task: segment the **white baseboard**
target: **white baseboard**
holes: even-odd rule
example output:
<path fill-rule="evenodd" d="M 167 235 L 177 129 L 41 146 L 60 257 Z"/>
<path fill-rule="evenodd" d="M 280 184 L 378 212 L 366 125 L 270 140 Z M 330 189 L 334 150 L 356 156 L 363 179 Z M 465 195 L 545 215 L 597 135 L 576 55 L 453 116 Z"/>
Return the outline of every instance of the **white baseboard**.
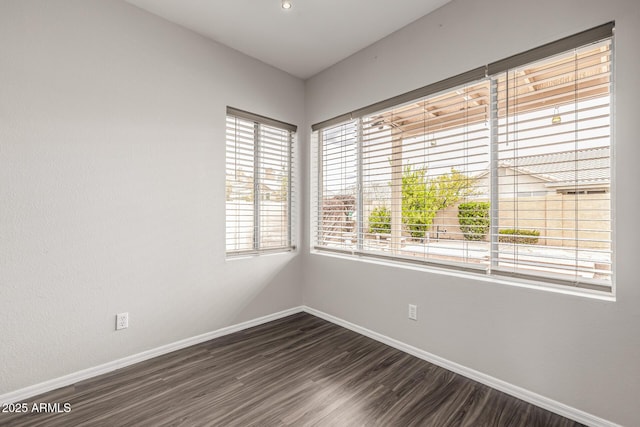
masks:
<path fill-rule="evenodd" d="M 303 311 L 368 337 L 446 369 L 488 386 L 527 402 L 588 426 L 597 427 L 620 427 L 619 425 L 530 391 L 443 358 L 394 339 L 334 316 L 307 306 L 303 306 Z"/>
<path fill-rule="evenodd" d="M 20 402 L 37 395 L 63 387 L 137 363 L 162 355 L 223 336 L 256 326 L 294 314 L 304 311 L 302 306 L 289 309 L 244 322 L 178 341 L 123 358 L 57 378 L 0 395 L 0 404 Z"/>
<path fill-rule="evenodd" d="M 66 386 L 140 362 L 216 338 L 256 326 L 294 314 L 301 312 L 305 312 L 341 326 L 429 362 L 525 401 L 555 413 L 586 425 L 594 427 L 620 427 L 619 425 L 498 379 L 448 360 L 407 344 L 316 309 L 306 306 L 299 306 L 227 327 L 172 343 L 152 349 L 120 359 L 27 387 L 15 391 L 0 395 L 0 404 L 20 402 L 37 395 Z"/>

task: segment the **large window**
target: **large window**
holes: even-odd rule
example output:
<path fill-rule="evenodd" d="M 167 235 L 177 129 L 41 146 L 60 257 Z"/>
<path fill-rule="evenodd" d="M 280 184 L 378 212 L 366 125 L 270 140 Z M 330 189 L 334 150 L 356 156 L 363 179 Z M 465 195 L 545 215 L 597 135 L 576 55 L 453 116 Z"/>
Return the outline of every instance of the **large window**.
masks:
<path fill-rule="evenodd" d="M 612 280 L 612 226 L 611 201 L 612 23 L 530 51 L 314 126 L 314 149 L 315 181 L 313 246 L 318 249 L 480 271 L 493 275 L 507 275 L 609 291 Z"/>
<path fill-rule="evenodd" d="M 228 107 L 227 111 L 226 130 L 226 249 L 227 255 L 238 255 L 271 251 L 289 250 L 293 247 L 291 222 L 293 173 L 292 163 L 293 153 L 293 137 L 296 127 L 291 125 Z"/>

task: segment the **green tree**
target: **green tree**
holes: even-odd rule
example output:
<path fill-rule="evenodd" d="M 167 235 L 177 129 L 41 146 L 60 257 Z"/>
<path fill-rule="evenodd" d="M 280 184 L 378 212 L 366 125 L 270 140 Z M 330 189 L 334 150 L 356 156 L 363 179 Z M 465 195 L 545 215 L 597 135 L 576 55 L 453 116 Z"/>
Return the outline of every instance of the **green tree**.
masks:
<path fill-rule="evenodd" d="M 464 174 L 452 168 L 450 174 L 441 175 L 431 183 L 435 186 L 437 206 L 438 209 L 443 209 L 457 203 L 460 199 L 473 193 L 473 185 L 475 182 L 475 178 L 470 178 Z"/>
<path fill-rule="evenodd" d="M 391 210 L 386 206 L 379 206 L 373 210 L 370 214 L 368 219 L 369 225 L 369 233 L 380 233 L 387 234 L 391 233 Z"/>
<path fill-rule="evenodd" d="M 435 193 L 426 176 L 426 170 L 424 168 L 413 170 L 411 165 L 407 165 L 402 176 L 402 221 L 411 236 L 415 238 L 423 238 L 435 215 L 433 203 L 435 198 Z"/>
<path fill-rule="evenodd" d="M 426 173 L 426 168 L 412 169 L 411 165 L 407 165 L 402 176 L 402 221 L 412 238 L 424 238 L 438 211 L 456 203 L 463 197 L 471 193 L 474 180 L 452 168 L 450 173 L 429 179 Z"/>

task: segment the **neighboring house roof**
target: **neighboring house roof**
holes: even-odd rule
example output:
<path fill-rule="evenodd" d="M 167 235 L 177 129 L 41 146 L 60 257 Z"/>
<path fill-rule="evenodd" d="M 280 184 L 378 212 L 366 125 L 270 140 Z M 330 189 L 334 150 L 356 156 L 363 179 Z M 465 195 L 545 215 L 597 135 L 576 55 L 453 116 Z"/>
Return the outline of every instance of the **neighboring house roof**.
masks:
<path fill-rule="evenodd" d="M 610 182 L 610 151 L 608 147 L 575 151 L 527 156 L 510 159 L 504 159 L 499 162 L 500 167 L 512 169 L 519 173 L 534 176 L 546 182 L 546 186 L 555 188 L 570 187 L 607 187 Z M 477 178 L 488 175 L 488 169 L 480 173 Z"/>
<path fill-rule="evenodd" d="M 527 173 L 549 182 L 547 185 L 554 187 L 573 186 L 597 186 L 608 185 L 610 181 L 610 151 L 608 147 L 539 155 L 520 157 L 516 159 L 505 159 L 500 162 L 500 166 L 509 167 L 521 173 Z"/>

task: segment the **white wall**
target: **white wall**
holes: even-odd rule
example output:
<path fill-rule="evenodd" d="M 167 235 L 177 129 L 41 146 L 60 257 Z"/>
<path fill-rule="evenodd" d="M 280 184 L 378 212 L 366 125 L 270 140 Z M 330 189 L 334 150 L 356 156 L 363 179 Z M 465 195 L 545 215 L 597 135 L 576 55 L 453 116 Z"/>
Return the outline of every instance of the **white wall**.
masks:
<path fill-rule="evenodd" d="M 0 394 L 4 393 L 186 338 L 301 304 L 300 257 L 293 253 L 226 262 L 224 252 L 224 141 L 225 109 L 227 105 L 302 125 L 304 82 L 118 0 L 1 1 L 0 9 Z M 130 329 L 114 332 L 115 313 L 129 311 Z"/>
<path fill-rule="evenodd" d="M 611 302 L 355 261 L 307 253 L 303 260 L 305 275 L 304 304 L 600 417 L 625 425 L 640 425 L 638 401 L 640 394 L 640 284 L 637 259 L 640 249 L 640 233 L 636 218 L 639 205 L 637 185 L 640 179 L 637 115 L 640 95 L 640 54 L 640 3 L 636 0 L 536 0 L 456 0 L 323 72 L 306 82 L 306 121 L 311 124 L 457 74 L 485 64 L 615 19 L 616 23 L 616 69 L 615 176 L 617 199 L 613 208 L 616 224 L 617 302 Z M 419 322 L 407 320 L 407 303 L 419 305 Z"/>

